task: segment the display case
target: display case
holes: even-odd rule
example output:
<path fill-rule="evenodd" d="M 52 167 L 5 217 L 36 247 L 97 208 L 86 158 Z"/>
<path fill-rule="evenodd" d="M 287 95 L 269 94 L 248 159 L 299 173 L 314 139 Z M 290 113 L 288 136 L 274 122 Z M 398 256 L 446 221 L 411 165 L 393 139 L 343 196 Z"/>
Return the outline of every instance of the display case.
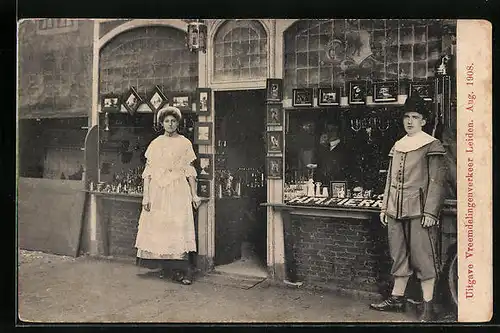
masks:
<path fill-rule="evenodd" d="M 328 202 L 327 198 L 335 198 L 329 203 L 345 201 L 341 199 L 370 199 L 378 201 L 383 192 L 389 159 L 388 154 L 396 139 L 402 135 L 402 126 L 399 115 L 403 106 L 378 107 L 356 106 L 354 107 L 343 107 L 318 108 L 307 110 L 287 110 L 284 200 L 286 202 L 296 203 L 298 199 L 306 197 L 322 198 L 321 203 Z M 306 202 L 314 203 L 315 199 L 310 199 Z"/>
<path fill-rule="evenodd" d="M 404 104 L 399 102 L 381 103 L 371 103 L 360 105 L 345 104 L 337 106 L 318 106 L 307 108 L 290 107 L 285 109 L 285 163 L 284 202 L 290 204 L 359 207 L 371 207 L 380 208 L 386 179 L 389 160 L 388 154 L 394 143 L 405 135 L 401 114 Z M 449 152 L 450 166 L 453 175 L 454 140 L 451 136 L 454 132 L 455 121 L 453 117 L 455 107 L 452 96 L 454 96 L 449 76 L 440 76 L 431 80 L 404 83 L 407 96 L 418 89 L 428 107 L 430 115 L 423 130 L 441 140 Z M 447 197 L 453 199 L 455 195 L 454 180 L 450 179 Z M 380 83 L 372 83 L 372 89 L 379 87 Z"/>

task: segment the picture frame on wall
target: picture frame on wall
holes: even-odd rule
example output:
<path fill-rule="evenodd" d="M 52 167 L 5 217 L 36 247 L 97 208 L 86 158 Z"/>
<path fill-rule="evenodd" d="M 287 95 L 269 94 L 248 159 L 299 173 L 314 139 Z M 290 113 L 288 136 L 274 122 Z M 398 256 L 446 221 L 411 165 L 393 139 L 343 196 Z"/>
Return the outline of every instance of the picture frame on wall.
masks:
<path fill-rule="evenodd" d="M 101 112 L 119 112 L 121 108 L 121 99 L 119 95 L 117 94 L 107 94 L 102 96 L 101 101 Z"/>
<path fill-rule="evenodd" d="M 177 108 L 182 111 L 192 111 L 192 108 L 191 95 L 187 93 L 171 93 L 169 97 L 170 103 L 170 105 Z"/>
<path fill-rule="evenodd" d="M 124 96 L 123 101 L 123 105 L 129 114 L 131 115 L 135 114 L 135 113 L 140 105 L 144 103 L 142 99 L 136 90 L 135 87 L 130 87 L 129 89 Z"/>
<path fill-rule="evenodd" d="M 351 81 L 350 83 L 349 81 L 349 86 L 348 103 L 354 105 L 361 105 L 366 104 L 367 86 L 367 82 L 365 81 Z"/>
<path fill-rule="evenodd" d="M 318 91 L 318 106 L 336 106 L 340 105 L 340 95 L 341 91 L 340 88 L 319 88 Z"/>
<path fill-rule="evenodd" d="M 268 179 L 282 179 L 283 175 L 283 158 L 280 156 L 268 156 L 266 160 L 266 175 Z"/>
<path fill-rule="evenodd" d="M 266 133 L 267 151 L 269 153 L 282 153 L 283 151 L 283 132 L 281 131 L 269 131 Z"/>
<path fill-rule="evenodd" d="M 330 184 L 330 196 L 332 197 L 341 198 L 345 198 L 347 195 L 347 182 L 345 181 L 331 181 Z"/>
<path fill-rule="evenodd" d="M 201 179 L 212 179 L 213 177 L 213 155 L 211 154 L 199 154 L 198 158 L 198 162 L 200 170 L 198 174 L 198 178 Z"/>
<path fill-rule="evenodd" d="M 148 94 L 146 100 L 146 102 L 150 109 L 155 113 L 161 109 L 165 105 L 169 102 L 168 98 L 164 93 L 162 89 L 159 85 L 156 85 Z"/>
<path fill-rule="evenodd" d="M 196 110 L 199 115 L 209 115 L 211 112 L 211 89 L 209 88 L 198 88 L 197 91 L 197 101 L 196 106 L 197 104 Z"/>
<path fill-rule="evenodd" d="M 292 106 L 297 107 L 312 107 L 313 105 L 313 89 L 311 88 L 304 88 L 302 89 L 293 89 L 292 92 Z"/>
<path fill-rule="evenodd" d="M 201 179 L 203 180 L 197 180 L 197 192 L 199 197 L 206 198 L 210 198 L 211 188 L 211 184 L 210 180 Z"/>
<path fill-rule="evenodd" d="M 434 87 L 433 83 L 426 81 L 422 81 L 424 82 L 411 82 L 409 86 L 409 93 L 408 91 L 409 98 L 413 93 L 414 92 L 418 92 L 418 93 L 423 99 L 423 100 L 431 102 L 434 98 L 433 99 L 434 93 Z"/>
<path fill-rule="evenodd" d="M 194 144 L 200 144 L 202 145 L 207 144 L 211 144 L 212 140 L 212 123 L 208 122 L 198 122 L 194 124 Z"/>
<path fill-rule="evenodd" d="M 386 81 L 382 82 L 375 82 L 372 84 L 373 90 L 373 102 L 393 102 L 397 100 L 399 87 L 397 81 Z"/>
<path fill-rule="evenodd" d="M 266 116 L 266 121 L 267 125 L 280 126 L 283 124 L 283 111 L 282 104 L 280 103 L 271 103 L 266 105 L 266 111 L 267 109 Z"/>
<path fill-rule="evenodd" d="M 281 79 L 274 78 L 270 78 L 266 80 L 266 100 L 269 102 L 281 102 L 283 97 L 283 80 Z"/>

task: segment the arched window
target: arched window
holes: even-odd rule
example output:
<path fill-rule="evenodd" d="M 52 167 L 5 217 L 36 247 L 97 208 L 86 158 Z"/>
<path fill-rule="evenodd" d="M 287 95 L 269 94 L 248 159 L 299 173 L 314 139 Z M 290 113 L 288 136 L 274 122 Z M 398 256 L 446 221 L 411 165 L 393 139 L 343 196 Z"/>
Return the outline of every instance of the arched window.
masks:
<path fill-rule="evenodd" d="M 186 46 L 185 32 L 171 27 L 154 26 L 137 28 L 125 32 L 115 37 L 101 49 L 100 54 L 99 72 L 100 76 L 100 94 L 113 93 L 123 93 L 131 86 L 136 87 L 140 94 L 144 95 L 156 85 L 163 85 L 166 91 L 195 92 L 198 85 L 198 55 L 189 51 Z"/>
<path fill-rule="evenodd" d="M 345 81 L 360 79 L 376 80 L 423 79 L 434 75 L 434 67 L 441 57 L 442 29 L 440 20 L 431 20 L 335 19 L 333 20 L 300 20 L 284 32 L 284 97 L 290 99 L 293 88 L 344 86 Z"/>
<path fill-rule="evenodd" d="M 260 22 L 253 20 L 231 20 L 223 23 L 219 28 L 214 37 L 214 81 L 232 81 L 246 79 L 262 79 L 267 77 L 267 34 Z"/>

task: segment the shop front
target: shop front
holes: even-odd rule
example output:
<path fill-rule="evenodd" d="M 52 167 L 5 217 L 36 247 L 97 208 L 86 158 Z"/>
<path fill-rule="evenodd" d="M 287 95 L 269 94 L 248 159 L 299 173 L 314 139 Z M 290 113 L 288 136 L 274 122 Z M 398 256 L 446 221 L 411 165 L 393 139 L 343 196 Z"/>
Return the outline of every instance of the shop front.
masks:
<path fill-rule="evenodd" d="M 88 216 L 91 253 L 135 256 L 134 242 L 142 195 L 140 177 L 146 145 L 160 132 L 154 123 L 154 96 L 165 96 L 172 105 L 181 105 L 184 117 L 181 132 L 191 140 L 198 156 L 198 193 L 205 198 L 196 215 L 198 240 L 198 267 L 203 271 L 216 270 L 266 275 L 277 280 L 301 281 L 358 290 L 382 292 L 387 289 L 390 262 L 385 231 L 378 221 L 390 147 L 404 133 L 397 114 L 409 94 L 417 89 L 425 96 L 435 116 L 424 130 L 441 139 L 448 150 L 450 168 L 449 195 L 442 216 L 443 262 L 447 262 L 456 245 L 456 189 L 454 176 L 456 112 L 452 60 L 454 53 L 454 22 L 430 20 L 205 20 L 206 51 L 191 52 L 184 44 L 189 21 L 175 20 L 108 20 L 100 23 L 95 52 L 93 97 L 92 128 L 87 136 L 86 163 L 90 201 Z M 133 109 L 125 105 L 131 95 L 140 102 Z M 113 105 L 113 98 L 120 98 L 120 106 Z"/>
<path fill-rule="evenodd" d="M 92 126 L 87 135 L 85 148 L 87 173 L 86 186 L 90 204 L 87 213 L 88 227 L 84 239 L 88 240 L 87 251 L 95 255 L 136 257 L 135 241 L 138 221 L 142 206 L 142 173 L 146 160 L 144 154 L 150 142 L 163 132 L 156 120 L 156 112 L 164 105 L 169 103 L 178 107 L 183 115 L 178 131 L 192 142 L 197 152 L 194 140 L 194 121 L 196 114 L 193 110 L 193 98 L 198 85 L 198 55 L 189 51 L 185 44 L 187 22 L 177 20 L 156 24 L 126 20 L 97 21 L 94 61 L 94 69 Z"/>
<path fill-rule="evenodd" d="M 107 20 L 99 22 L 94 68 L 98 80 L 94 80 L 94 107 L 92 115 L 93 126 L 87 135 L 86 148 L 87 191 L 89 195 L 88 226 L 89 252 L 93 254 L 135 257 L 134 245 L 142 198 L 141 173 L 145 163 L 144 153 L 149 143 L 161 133 L 161 128 L 154 122 L 156 110 L 155 98 L 160 98 L 161 105 L 169 104 L 179 107 L 184 115 L 180 132 L 190 140 L 197 154 L 198 194 L 204 201 L 195 214 L 198 246 L 197 267 L 205 272 L 215 267 L 251 271 L 266 276 L 267 249 L 266 210 L 259 204 L 266 202 L 265 145 L 266 80 L 270 76 L 270 23 L 249 20 L 235 21 L 216 20 L 208 22 L 208 30 L 204 30 L 207 51 L 193 52 L 185 45 L 189 20 Z M 126 103 L 135 100 L 134 107 Z"/>
<path fill-rule="evenodd" d="M 443 141 L 447 149 L 450 173 L 447 188 L 447 198 L 441 217 L 439 250 L 440 268 L 448 278 L 448 269 L 456 251 L 456 180 L 454 175 L 456 119 L 456 94 L 452 61 L 454 53 L 454 22 L 429 20 L 301 20 L 277 30 L 277 35 L 283 31 L 283 77 L 276 82 L 283 87 L 282 110 L 284 146 L 283 153 L 268 157 L 270 163 L 283 164 L 282 177 L 283 195 L 267 203 L 277 239 L 283 231 L 284 267 L 280 272 L 277 259 L 274 266 L 276 274 L 280 273 L 290 281 L 386 294 L 389 290 L 391 260 L 388 252 L 387 231 L 380 223 L 379 216 L 389 159 L 388 154 L 395 141 L 404 135 L 400 111 L 407 97 L 417 90 L 425 99 L 433 115 L 423 130 Z"/>

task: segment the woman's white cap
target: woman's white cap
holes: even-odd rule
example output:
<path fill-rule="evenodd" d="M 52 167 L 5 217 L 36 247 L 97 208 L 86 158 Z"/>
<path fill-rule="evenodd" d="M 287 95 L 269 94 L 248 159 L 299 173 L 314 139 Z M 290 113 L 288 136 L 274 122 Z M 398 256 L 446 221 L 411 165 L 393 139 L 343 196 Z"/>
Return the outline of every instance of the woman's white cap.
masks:
<path fill-rule="evenodd" d="M 159 121 L 161 115 L 165 113 L 165 112 L 169 113 L 173 113 L 176 114 L 180 121 L 181 117 L 182 119 L 182 114 L 180 110 L 178 108 L 171 106 L 166 106 L 159 110 L 157 114 L 157 120 Z"/>

